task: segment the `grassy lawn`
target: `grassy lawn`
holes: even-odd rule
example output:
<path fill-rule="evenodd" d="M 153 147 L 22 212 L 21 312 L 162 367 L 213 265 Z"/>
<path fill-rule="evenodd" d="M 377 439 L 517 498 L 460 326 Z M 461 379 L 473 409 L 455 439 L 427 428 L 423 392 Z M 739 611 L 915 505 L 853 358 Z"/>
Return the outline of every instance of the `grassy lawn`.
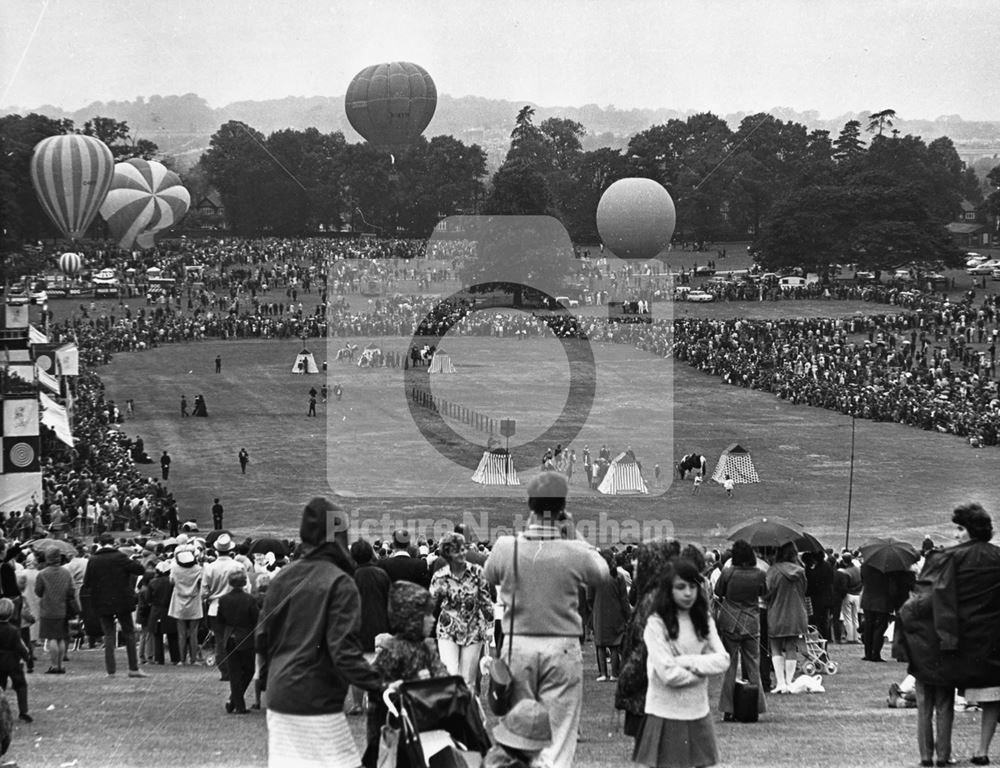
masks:
<path fill-rule="evenodd" d="M 106 678 L 101 650 L 71 652 L 67 676 L 29 675 L 29 692 L 35 723 L 17 725 L 8 758 L 34 768 L 105 766 L 155 766 L 163 768 L 262 766 L 266 764 L 266 729 L 261 711 L 245 717 L 227 716 L 222 709 L 229 691 L 215 670 L 198 667 L 149 667 L 150 679 Z M 841 664 L 841 672 L 825 678 L 826 694 L 768 697 L 769 710 L 758 724 L 716 723 L 721 766 L 829 766 L 833 768 L 860 766 L 904 766 L 917 764 L 915 710 L 894 710 L 884 707 L 888 685 L 905 673 L 900 664 L 873 665 L 860 661 L 860 646 L 835 646 L 831 656 Z M 630 765 L 631 739 L 622 736 L 620 715 L 613 709 L 613 683 L 595 683 L 597 673 L 592 644 L 584 648 L 585 670 L 584 716 L 576 765 L 586 768 Z M 978 742 L 978 712 L 957 713 L 953 742 L 955 758 L 968 760 Z M 357 743 L 364 741 L 362 718 L 350 718 Z M 710 687 L 713 706 L 717 703 L 718 679 Z M 124 666 L 124 653 L 119 649 L 119 665 Z"/>

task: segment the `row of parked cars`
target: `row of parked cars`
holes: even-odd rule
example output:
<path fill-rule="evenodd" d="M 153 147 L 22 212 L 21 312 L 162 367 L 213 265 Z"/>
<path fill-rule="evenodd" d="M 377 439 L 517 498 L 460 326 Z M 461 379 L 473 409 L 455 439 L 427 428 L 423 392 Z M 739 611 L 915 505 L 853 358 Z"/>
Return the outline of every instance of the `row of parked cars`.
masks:
<path fill-rule="evenodd" d="M 973 276 L 990 276 L 995 280 L 1000 280 L 1000 259 L 992 259 L 975 252 L 970 252 L 966 254 L 966 273 Z"/>

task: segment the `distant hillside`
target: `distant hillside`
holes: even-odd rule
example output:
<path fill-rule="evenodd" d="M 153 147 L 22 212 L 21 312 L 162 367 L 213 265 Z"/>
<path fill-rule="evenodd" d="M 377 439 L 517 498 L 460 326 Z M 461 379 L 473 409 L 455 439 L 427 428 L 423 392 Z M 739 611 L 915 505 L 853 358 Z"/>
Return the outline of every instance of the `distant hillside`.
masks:
<path fill-rule="evenodd" d="M 154 96 L 127 101 L 95 102 L 73 113 L 49 104 L 30 109 L 12 107 L 0 111 L 4 114 L 34 112 L 55 118 L 71 118 L 77 126 L 97 115 L 127 121 L 135 136 L 155 141 L 165 155 L 174 156 L 182 167 L 193 165 L 208 146 L 211 135 L 227 120 L 240 120 L 266 134 L 285 128 L 301 130 L 312 126 L 323 132 L 342 131 L 349 141 L 361 141 L 345 119 L 342 97 L 288 97 L 278 100 L 237 102 L 215 109 L 195 93 L 178 96 Z M 526 103 L 470 96 L 458 97 L 440 94 L 436 113 L 424 135 L 450 134 L 466 143 L 477 143 L 488 152 L 491 167 L 497 167 L 505 154 L 517 111 Z M 561 117 L 578 121 L 586 127 L 585 150 L 605 146 L 624 148 L 633 134 L 673 118 L 684 119 L 695 112 L 666 109 L 618 109 L 612 106 L 552 107 L 534 104 L 536 124 L 549 117 Z M 927 142 L 947 134 L 953 141 L 965 161 L 1000 156 L 1000 122 L 964 121 L 959 115 L 941 116 L 934 119 L 906 119 L 905 115 L 895 121 L 894 128 L 902 133 L 922 136 Z M 849 113 L 823 120 L 816 111 L 797 112 L 789 108 L 777 107 L 766 110 L 781 120 L 798 122 L 810 129 L 824 129 L 836 136 L 847 120 L 856 119 L 866 124 L 869 112 Z M 732 113 L 720 115 L 735 130 L 748 113 Z"/>

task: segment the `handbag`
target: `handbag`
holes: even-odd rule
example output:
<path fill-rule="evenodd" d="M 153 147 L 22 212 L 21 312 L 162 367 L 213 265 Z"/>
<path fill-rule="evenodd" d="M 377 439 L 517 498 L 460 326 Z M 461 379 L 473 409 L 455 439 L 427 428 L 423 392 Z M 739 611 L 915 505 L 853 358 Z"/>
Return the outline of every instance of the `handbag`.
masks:
<path fill-rule="evenodd" d="M 507 647 L 507 661 L 500 658 L 494 659 L 490 674 L 487 696 L 487 702 L 492 714 L 502 717 L 513 707 L 513 676 L 510 666 L 512 655 L 514 616 L 518 583 L 518 536 L 515 535 L 514 542 L 513 567 L 513 575 L 514 581 L 511 599 L 511 614 L 510 630 Z"/>

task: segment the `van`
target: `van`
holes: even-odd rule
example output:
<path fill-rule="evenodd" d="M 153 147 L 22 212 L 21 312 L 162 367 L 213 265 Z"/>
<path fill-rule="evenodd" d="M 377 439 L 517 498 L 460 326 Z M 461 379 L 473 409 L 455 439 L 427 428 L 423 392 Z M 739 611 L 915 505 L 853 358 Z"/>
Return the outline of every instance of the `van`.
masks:
<path fill-rule="evenodd" d="M 779 279 L 779 286 L 784 289 L 804 288 L 807 284 L 806 278 L 797 276 L 786 276 Z"/>

